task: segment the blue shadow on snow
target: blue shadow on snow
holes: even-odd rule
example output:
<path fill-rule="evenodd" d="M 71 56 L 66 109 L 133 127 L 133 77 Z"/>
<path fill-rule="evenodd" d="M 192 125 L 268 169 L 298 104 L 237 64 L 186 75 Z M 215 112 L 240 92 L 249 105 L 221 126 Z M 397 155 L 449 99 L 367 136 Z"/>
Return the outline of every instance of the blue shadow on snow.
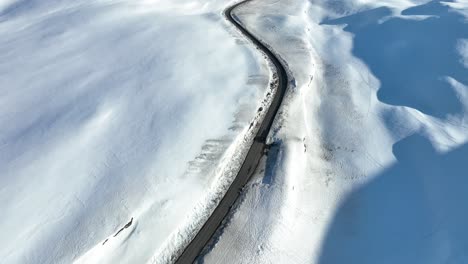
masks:
<path fill-rule="evenodd" d="M 354 41 L 353 54 L 367 64 L 371 71 L 381 82 L 381 86 L 378 92 L 378 97 L 382 102 L 394 105 L 406 106 L 417 109 L 423 113 L 442 118 L 449 114 L 455 114 L 461 111 L 462 107 L 454 91 L 444 79 L 445 76 L 450 76 L 468 86 L 468 71 L 460 61 L 460 57 L 456 50 L 457 41 L 463 38 L 468 38 L 468 22 L 461 14 L 451 11 L 449 7 L 442 4 L 438 1 L 432 1 L 426 4 L 410 8 L 401 13 L 406 16 L 417 15 L 426 15 L 431 16 L 418 20 L 407 18 L 395 17 L 383 19 L 392 13 L 388 7 L 382 7 L 337 19 L 325 21 L 321 24 L 335 25 L 340 24 L 347 24 L 344 30 L 354 34 Z"/>
<path fill-rule="evenodd" d="M 332 221 L 323 243 L 319 264 L 336 264 L 340 263 L 359 264 L 391 263 L 410 264 L 468 263 L 468 205 L 468 144 L 445 154 L 440 154 L 435 151 L 429 141 L 420 135 L 413 135 L 395 144 L 393 150 L 398 162 L 371 181 L 350 194 L 339 207 Z"/>

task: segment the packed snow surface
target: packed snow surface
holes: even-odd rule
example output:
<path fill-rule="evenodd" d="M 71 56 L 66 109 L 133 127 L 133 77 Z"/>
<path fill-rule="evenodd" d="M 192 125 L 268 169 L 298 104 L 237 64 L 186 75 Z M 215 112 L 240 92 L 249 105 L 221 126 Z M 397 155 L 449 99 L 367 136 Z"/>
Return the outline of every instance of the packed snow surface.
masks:
<path fill-rule="evenodd" d="M 468 206 L 468 63 L 468 1 L 387 0 L 383 1 L 359 0 L 312 0 L 306 1 L 278 0 L 257 0 L 241 7 L 236 14 L 250 30 L 271 46 L 288 67 L 291 80 L 288 93 L 269 139 L 272 144 L 270 151 L 224 225 L 200 259 L 204 263 L 308 263 L 331 264 L 354 263 L 358 264 L 395 263 L 455 264 L 468 263 Z"/>
<path fill-rule="evenodd" d="M 262 114 L 256 110 L 264 103 L 270 72 L 263 57 L 242 39 L 237 31 L 221 15 L 227 2 L 221 1 L 81 0 L 0 0 L 0 206 L 1 212 L 0 263 L 127 263 L 168 262 L 194 234 L 232 179 L 255 129 L 250 122 L 258 123 Z"/>

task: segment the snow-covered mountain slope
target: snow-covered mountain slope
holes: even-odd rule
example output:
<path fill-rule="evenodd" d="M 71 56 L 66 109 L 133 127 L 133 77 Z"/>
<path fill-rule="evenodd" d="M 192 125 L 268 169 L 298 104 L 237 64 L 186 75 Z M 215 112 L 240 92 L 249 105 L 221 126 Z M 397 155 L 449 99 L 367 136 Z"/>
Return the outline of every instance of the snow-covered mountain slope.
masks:
<path fill-rule="evenodd" d="M 250 2 L 238 11 L 238 15 L 245 25 L 274 49 L 289 68 L 293 81 L 270 140 L 274 145 L 224 226 L 200 259 L 205 263 L 366 263 L 468 263 L 468 227 L 468 210 L 465 205 L 468 195 L 468 71 L 468 1 L 389 0 L 383 1 L 355 0 L 351 1 L 337 0 L 281 1 L 259 0 Z"/>
<path fill-rule="evenodd" d="M 80 1 L 72 0 L 0 0 L 0 200 L 1 218 L 0 258 L 2 263 L 124 263 L 165 262 L 186 243 L 204 220 L 231 180 L 255 128 L 250 122 L 261 117 L 257 112 L 268 86 L 270 72 L 260 54 L 238 39 L 240 35 L 222 18 L 225 1 L 119 0 Z"/>

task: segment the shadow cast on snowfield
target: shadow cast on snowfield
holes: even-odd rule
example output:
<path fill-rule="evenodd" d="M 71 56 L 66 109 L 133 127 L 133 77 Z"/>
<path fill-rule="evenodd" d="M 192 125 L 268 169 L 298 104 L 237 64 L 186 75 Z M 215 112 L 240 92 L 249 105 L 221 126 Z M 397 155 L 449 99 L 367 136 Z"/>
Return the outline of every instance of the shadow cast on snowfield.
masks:
<path fill-rule="evenodd" d="M 468 199 L 468 143 L 448 153 L 440 154 L 435 151 L 429 141 L 420 135 L 413 135 L 395 144 L 393 148 L 394 155 L 399 162 L 379 175 L 372 181 L 351 193 L 339 207 L 331 223 L 323 244 L 319 264 L 347 263 L 352 264 L 398 263 L 403 264 L 430 263 L 468 263 L 468 225 L 468 207 L 466 203 Z"/>
<path fill-rule="evenodd" d="M 276 175 L 277 177 L 276 172 L 278 161 L 280 157 L 280 153 L 282 142 L 281 140 L 277 140 L 279 141 L 275 142 L 268 146 L 269 149 L 266 156 L 265 169 L 265 171 L 262 179 L 262 183 L 265 184 L 271 184 L 275 181 Z"/>
<path fill-rule="evenodd" d="M 449 114 L 455 114 L 461 111 L 462 107 L 456 94 L 445 78 L 449 76 L 466 85 L 468 84 L 468 69 L 464 68 L 456 49 L 458 41 L 463 38 L 468 38 L 468 23 L 463 15 L 453 11 L 449 7 L 438 1 L 432 1 L 426 4 L 407 9 L 402 12 L 403 17 L 387 17 L 392 13 L 388 7 L 382 7 L 362 12 L 342 18 L 325 21 L 321 24 L 330 25 L 346 24 L 344 30 L 354 34 L 352 54 L 364 62 L 381 82 L 381 86 L 378 92 L 378 99 L 386 104 L 405 106 L 414 108 L 426 114 L 441 118 L 445 117 Z M 421 17 L 413 17 L 417 15 Z"/>
<path fill-rule="evenodd" d="M 318 263 L 323 264 L 397 264 L 455 264 L 468 263 L 468 143 L 446 153 L 437 152 L 429 140 L 420 134 L 415 134 L 392 145 L 397 162 L 374 177 L 371 181 L 356 189 L 343 199 L 330 222 L 321 247 Z M 463 66 L 456 48 L 461 38 L 468 38 L 468 23 L 464 16 L 454 11 L 439 1 L 430 2 L 404 10 L 401 17 L 389 17 L 393 11 L 386 7 L 382 7 L 341 18 L 323 22 L 329 25 L 346 24 L 344 30 L 353 33 L 353 55 L 362 60 L 381 83 L 378 93 L 379 100 L 387 104 L 411 107 L 431 116 L 441 118 L 462 112 L 462 104 L 455 91 L 445 79 L 450 77 L 463 84 L 468 85 L 468 69 Z"/>

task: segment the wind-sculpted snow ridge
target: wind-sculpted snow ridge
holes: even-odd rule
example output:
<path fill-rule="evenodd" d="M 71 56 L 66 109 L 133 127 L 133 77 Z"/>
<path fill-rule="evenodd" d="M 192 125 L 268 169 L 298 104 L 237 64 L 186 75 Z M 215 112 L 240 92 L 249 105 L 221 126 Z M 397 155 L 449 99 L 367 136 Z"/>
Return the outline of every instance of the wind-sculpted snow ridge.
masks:
<path fill-rule="evenodd" d="M 193 235 L 209 214 L 226 189 L 251 141 L 263 112 L 257 110 L 269 106 L 271 93 L 268 85 L 273 76 L 261 55 L 238 39 L 238 34 L 222 17 L 225 1 L 138 1 L 116 0 L 83 1 L 61 0 L 0 1 L 0 205 L 4 216 L 1 220 L 0 259 L 6 263 L 137 263 L 169 261 Z"/>
<path fill-rule="evenodd" d="M 269 138 L 273 146 L 240 200 L 199 261 L 206 263 L 417 263 L 468 263 L 468 230 L 464 223 L 468 221 L 468 212 L 464 203 L 468 196 L 464 189 L 468 184 L 467 170 L 468 118 L 468 48 L 468 3 L 464 1 L 391 0 L 381 1 L 320 1 L 277 1 L 257 0 L 238 9 L 237 16 L 249 29 L 272 47 L 287 64 L 294 80 Z"/>

